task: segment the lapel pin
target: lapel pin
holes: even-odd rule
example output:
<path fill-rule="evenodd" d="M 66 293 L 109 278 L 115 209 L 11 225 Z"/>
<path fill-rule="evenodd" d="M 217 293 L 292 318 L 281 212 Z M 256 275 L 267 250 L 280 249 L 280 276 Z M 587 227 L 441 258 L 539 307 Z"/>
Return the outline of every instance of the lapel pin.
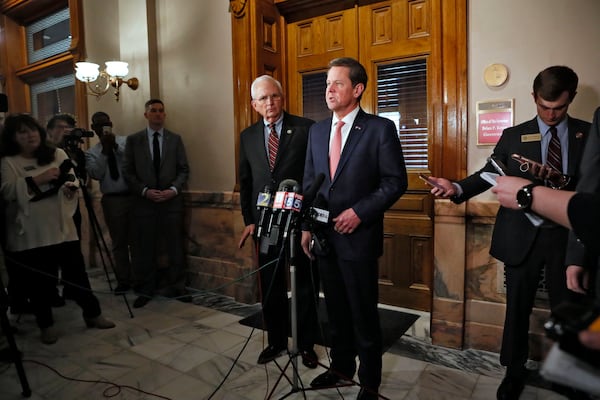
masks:
<path fill-rule="evenodd" d="M 584 136 L 582 132 L 577 132 L 575 136 L 577 138 L 575 139 L 580 139 L 584 137 L 582 136 Z"/>
<path fill-rule="evenodd" d="M 289 128 L 286 132 L 286 134 L 290 135 L 291 133 L 292 135 L 292 130 L 290 129 Z"/>
<path fill-rule="evenodd" d="M 359 125 L 357 125 L 356 127 L 355 125 L 355 130 L 360 130 L 363 128 Z"/>

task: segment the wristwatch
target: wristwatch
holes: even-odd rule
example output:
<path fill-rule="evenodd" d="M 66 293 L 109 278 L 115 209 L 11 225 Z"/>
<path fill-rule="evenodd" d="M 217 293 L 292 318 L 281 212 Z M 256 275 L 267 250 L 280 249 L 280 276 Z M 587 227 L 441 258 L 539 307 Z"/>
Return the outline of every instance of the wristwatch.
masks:
<path fill-rule="evenodd" d="M 533 188 L 539 184 L 532 183 L 522 187 L 517 193 L 516 198 L 517 203 L 520 209 L 526 212 L 530 210 L 532 205 L 533 199 Z"/>

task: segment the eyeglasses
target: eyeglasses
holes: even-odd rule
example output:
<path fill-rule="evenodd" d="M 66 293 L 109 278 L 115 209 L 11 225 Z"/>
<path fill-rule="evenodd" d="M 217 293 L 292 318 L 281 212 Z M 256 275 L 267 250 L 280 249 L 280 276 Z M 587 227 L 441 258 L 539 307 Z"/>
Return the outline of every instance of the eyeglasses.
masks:
<path fill-rule="evenodd" d="M 280 94 L 271 94 L 273 95 L 268 95 L 262 96 L 255 100 L 260 103 L 264 103 L 269 99 L 271 99 L 273 102 L 280 101 L 282 97 Z"/>

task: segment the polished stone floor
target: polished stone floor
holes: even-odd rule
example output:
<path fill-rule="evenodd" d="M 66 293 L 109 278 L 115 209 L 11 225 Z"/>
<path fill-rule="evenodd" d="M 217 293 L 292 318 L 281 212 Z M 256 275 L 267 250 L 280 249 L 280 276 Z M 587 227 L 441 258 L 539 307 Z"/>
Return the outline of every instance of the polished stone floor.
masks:
<path fill-rule="evenodd" d="M 283 375 L 274 362 L 266 366 L 256 365 L 256 359 L 266 339 L 262 332 L 239 324 L 239 320 L 256 311 L 259 307 L 238 304 L 222 296 L 199 292 L 194 295 L 194 304 L 163 298 L 154 299 L 141 309 L 132 309 L 134 317 L 130 316 L 122 296 L 112 296 L 101 276 L 91 278 L 106 317 L 116 322 L 117 328 L 107 330 L 87 329 L 75 304 L 69 301 L 65 307 L 54 309 L 55 325 L 59 332 L 59 341 L 53 345 L 43 345 L 39 340 L 39 333 L 31 315 L 8 316 L 18 331 L 15 337 L 23 356 L 23 364 L 32 392 L 31 399 L 171 399 L 176 400 L 195 399 L 257 400 L 269 398 L 310 399 L 354 399 L 359 388 L 354 386 L 314 391 L 292 390 L 307 387 L 312 378 L 325 370 L 321 367 L 311 371 L 299 363 L 298 373 L 294 375 L 292 366 L 283 369 L 289 380 L 276 381 Z M 459 351 L 428 345 L 428 314 L 423 314 L 411 328 L 383 356 L 382 398 L 397 400 L 422 399 L 427 400 L 495 399 L 495 392 L 504 374 L 496 354 L 471 350 Z M 0 363 L 0 400 L 21 399 L 21 387 L 14 365 Z M 542 388 L 527 385 L 521 399 L 558 400 L 564 397 Z M 317 352 L 323 365 L 328 365 L 327 348 L 318 347 Z M 286 364 L 287 357 L 278 359 L 281 368 Z M 128 294 L 130 305 L 135 297 Z"/>

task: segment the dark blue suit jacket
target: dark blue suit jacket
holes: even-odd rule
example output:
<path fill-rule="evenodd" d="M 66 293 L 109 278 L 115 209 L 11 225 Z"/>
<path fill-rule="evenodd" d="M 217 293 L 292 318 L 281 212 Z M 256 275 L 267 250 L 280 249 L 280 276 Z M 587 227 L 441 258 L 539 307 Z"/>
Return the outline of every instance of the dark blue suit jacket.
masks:
<path fill-rule="evenodd" d="M 383 222 L 384 212 L 397 201 L 407 188 L 407 177 L 402 150 L 395 125 L 388 119 L 369 114 L 359 110 L 342 152 L 335 176 L 331 179 L 329 175 L 329 141 L 332 118 L 321 121 L 313 125 L 310 130 L 304 175 L 304 193 L 311 186 L 316 176 L 323 173 L 326 177 L 319 191 L 327 202 L 331 217 L 335 217 L 348 208 L 352 208 L 361 220 L 361 225 L 351 234 L 339 235 L 330 226 L 326 231 L 328 242 L 335 247 L 338 257 L 350 260 L 371 259 L 379 257 L 383 252 Z"/>

